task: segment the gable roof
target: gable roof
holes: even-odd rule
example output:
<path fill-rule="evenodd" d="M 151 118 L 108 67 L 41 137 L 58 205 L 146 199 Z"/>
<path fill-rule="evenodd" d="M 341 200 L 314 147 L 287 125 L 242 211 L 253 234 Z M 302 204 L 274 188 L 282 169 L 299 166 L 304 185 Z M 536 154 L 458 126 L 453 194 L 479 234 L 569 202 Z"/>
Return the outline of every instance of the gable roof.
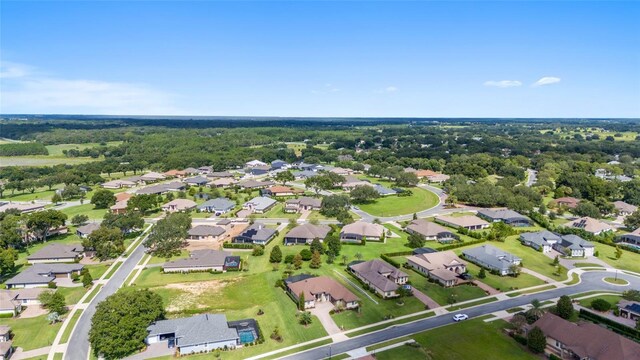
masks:
<path fill-rule="evenodd" d="M 238 186 L 245 188 L 253 188 L 270 186 L 274 184 L 274 182 L 270 181 L 259 181 L 251 179 L 247 180 L 245 180 L 238 182 Z"/>
<path fill-rule="evenodd" d="M 31 255 L 27 257 L 27 260 L 38 260 L 56 258 L 75 258 L 85 249 L 79 244 L 65 244 L 53 243 L 47 245 L 38 251 Z"/>
<path fill-rule="evenodd" d="M 406 273 L 381 260 L 374 259 L 373 260 L 350 265 L 350 268 L 374 286 L 382 291 L 394 291 L 400 286 L 388 278 L 394 279 L 402 277 L 409 277 Z"/>
<path fill-rule="evenodd" d="M 482 226 L 488 226 L 489 223 L 482 219 L 476 216 L 472 215 L 466 215 L 457 217 L 444 215 L 436 217 L 436 220 L 446 223 L 461 227 Z"/>
<path fill-rule="evenodd" d="M 208 200 L 198 206 L 198 209 L 212 208 L 215 210 L 229 210 L 234 208 L 236 204 L 236 203 L 226 198 L 222 197 L 218 197 L 218 198 Z"/>
<path fill-rule="evenodd" d="M 466 265 L 466 263 L 462 260 L 452 251 L 441 251 L 443 252 L 426 253 L 417 255 L 409 256 L 407 259 L 430 271 L 438 269 L 445 269 L 451 266 Z"/>
<path fill-rule="evenodd" d="M 196 176 L 194 177 L 189 178 L 182 180 L 186 183 L 191 184 L 205 184 L 210 180 L 203 176 Z"/>
<path fill-rule="evenodd" d="M 371 237 L 381 237 L 384 233 L 385 229 L 383 225 L 378 224 L 370 223 L 363 221 L 356 221 L 356 222 L 346 225 L 341 229 L 341 234 L 354 234 L 362 236 Z"/>
<path fill-rule="evenodd" d="M 296 199 L 290 199 L 286 200 L 285 204 L 290 205 L 298 204 L 302 206 L 321 207 L 322 203 L 322 199 L 320 199 L 309 197 L 300 197 Z"/>
<path fill-rule="evenodd" d="M 264 197 L 260 196 L 261 197 L 256 197 L 250 200 L 245 203 L 245 206 L 252 206 L 257 209 L 266 209 L 268 208 L 277 202 L 277 201 L 273 199 L 268 197 Z"/>
<path fill-rule="evenodd" d="M 224 234 L 225 230 L 222 228 L 218 226 L 206 225 L 198 225 L 188 230 L 188 234 L 191 236 L 218 236 Z"/>
<path fill-rule="evenodd" d="M 191 252 L 189 258 L 183 259 L 179 259 L 165 263 L 162 268 L 177 268 L 200 267 L 207 267 L 224 266 L 226 257 L 232 256 L 231 252 L 206 249 L 202 250 L 195 250 Z"/>
<path fill-rule="evenodd" d="M 625 212 L 632 213 L 638 210 L 638 207 L 634 205 L 629 204 L 623 201 L 615 201 L 613 204 L 616 209 L 621 212 Z"/>
<path fill-rule="evenodd" d="M 502 250 L 491 245 L 484 245 L 462 251 L 463 255 L 475 258 L 482 262 L 498 269 L 504 270 L 509 268 L 513 263 L 522 261 L 522 259 L 516 256 Z"/>
<path fill-rule="evenodd" d="M 513 210 L 504 208 L 497 208 L 495 209 L 482 209 L 478 210 L 478 214 L 484 216 L 493 220 L 499 220 L 503 221 L 508 220 L 529 220 L 529 218 Z"/>
<path fill-rule="evenodd" d="M 606 231 L 610 231 L 614 230 L 613 227 L 599 220 L 589 217 L 582 217 L 569 222 L 562 226 L 581 229 L 594 234 Z"/>
<path fill-rule="evenodd" d="M 606 360 L 611 359 L 640 360 L 640 344 L 624 337 L 593 323 L 587 322 L 583 322 L 575 324 L 550 313 L 546 313 L 532 325 L 539 327 L 545 335 L 561 342 L 581 358 L 598 359 Z"/>
<path fill-rule="evenodd" d="M 237 330 L 228 326 L 227 320 L 225 314 L 202 314 L 186 318 L 182 318 L 157 321 L 151 324 L 147 329 L 150 336 L 171 333 L 175 333 L 175 336 L 178 340 L 179 346 L 191 346 L 206 343 L 226 341 L 239 339 Z"/>
<path fill-rule="evenodd" d="M 88 223 L 88 224 L 81 226 L 77 228 L 77 232 L 82 233 L 80 234 L 85 234 L 89 235 L 89 234 L 101 227 L 100 223 Z"/>
<path fill-rule="evenodd" d="M 344 286 L 332 278 L 325 276 L 320 276 L 318 277 L 311 277 L 294 282 L 287 283 L 287 286 L 294 295 L 298 297 L 300 293 L 304 293 L 306 301 L 315 299 L 315 295 L 325 293 L 330 294 L 333 299 L 348 302 L 358 301 L 360 299 Z"/>
<path fill-rule="evenodd" d="M 523 233 L 519 236 L 521 240 L 536 244 L 540 246 L 547 245 L 552 245 L 548 241 L 557 242 L 561 240 L 561 236 L 557 234 L 547 230 L 541 230 L 543 231 L 535 232 Z"/>
<path fill-rule="evenodd" d="M 592 248 L 595 246 L 591 242 L 587 241 L 580 237 L 572 234 L 570 234 L 561 236 L 560 245 L 573 250 L 579 250 L 585 248 Z"/>
<path fill-rule="evenodd" d="M 266 227 L 263 223 L 255 223 L 248 227 L 240 234 L 238 236 L 249 238 L 254 241 L 267 241 L 272 238 L 275 234 L 277 230 L 270 228 Z"/>
<path fill-rule="evenodd" d="M 162 204 L 162 208 L 167 208 L 174 207 L 179 210 L 183 210 L 190 209 L 196 207 L 197 203 L 191 200 L 187 199 L 175 199 L 163 205 Z"/>
<path fill-rule="evenodd" d="M 6 285 L 27 284 L 45 284 L 56 279 L 52 274 L 61 274 L 75 272 L 82 270 L 85 265 L 77 264 L 68 264 L 54 263 L 48 264 L 39 263 L 31 266 L 5 282 Z"/>
<path fill-rule="evenodd" d="M 304 223 L 306 224 L 299 225 L 290 230 L 285 236 L 285 238 L 289 238 L 320 239 L 324 239 L 331 230 L 331 227 L 327 225 L 314 225 L 310 223 Z"/>
<path fill-rule="evenodd" d="M 442 233 L 452 233 L 452 231 L 436 223 L 429 221 L 425 219 L 416 219 L 411 222 L 406 228 L 423 236 L 427 237 L 431 237 L 436 236 Z"/>

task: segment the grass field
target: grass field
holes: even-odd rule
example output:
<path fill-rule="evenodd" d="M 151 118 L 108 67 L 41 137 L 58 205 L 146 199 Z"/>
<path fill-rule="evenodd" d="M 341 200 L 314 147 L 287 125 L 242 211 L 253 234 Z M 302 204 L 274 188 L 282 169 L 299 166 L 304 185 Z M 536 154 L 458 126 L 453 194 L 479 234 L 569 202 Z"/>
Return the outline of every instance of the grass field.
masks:
<path fill-rule="evenodd" d="M 407 269 L 403 269 L 409 276 L 412 286 L 429 296 L 440 305 L 448 305 L 450 300 L 455 299 L 456 302 L 461 302 L 478 298 L 486 295 L 484 291 L 478 287 L 473 285 L 462 285 L 454 287 L 446 288 L 437 284 L 429 282 L 426 277 L 423 276 L 413 270 Z"/>
<path fill-rule="evenodd" d="M 498 290 L 503 292 L 535 286 L 544 284 L 544 281 L 528 274 L 522 273 L 518 277 L 494 275 L 486 271 L 486 278 L 478 280 Z M 480 268 L 473 263 L 467 262 L 467 271 L 477 278 Z"/>
<path fill-rule="evenodd" d="M 58 287 L 55 291 L 61 294 L 65 297 L 65 301 L 67 305 L 77 304 L 87 291 L 87 289 L 82 286 L 76 287 Z"/>
<path fill-rule="evenodd" d="M 85 163 L 95 161 L 100 159 L 86 158 L 79 158 L 55 157 L 44 155 L 32 155 L 30 156 L 10 157 L 4 156 L 0 156 L 0 167 L 17 166 L 29 167 L 30 166 L 49 166 L 61 164 L 66 164 L 71 165 Z"/>
<path fill-rule="evenodd" d="M 410 336 L 423 346 L 420 348 L 413 348 L 409 346 L 403 346 L 383 352 L 376 353 L 376 359 L 381 360 L 410 359 L 425 359 L 427 352 L 433 359 L 442 360 L 462 360 L 495 359 L 497 354 L 501 354 L 501 358 L 512 360 L 532 360 L 539 359 L 502 332 L 503 328 L 507 327 L 508 323 L 502 320 L 498 320 L 486 323 L 479 319 L 475 319 L 447 326 Z"/>
<path fill-rule="evenodd" d="M 591 308 L 591 303 L 593 300 L 600 299 L 607 300 L 605 301 L 609 302 L 612 306 L 613 309 L 623 297 L 616 295 L 601 295 L 603 296 L 599 296 L 581 300 L 579 300 L 580 305 L 589 308 Z"/>
<path fill-rule="evenodd" d="M 395 196 L 389 196 L 380 198 L 371 203 L 359 205 L 360 209 L 374 216 L 384 217 L 410 214 L 431 208 L 437 205 L 439 201 L 438 196 L 432 192 L 418 187 L 409 189 L 412 193 L 412 196 L 403 197 Z"/>
<path fill-rule="evenodd" d="M 620 259 L 616 260 L 615 255 L 615 247 L 595 242 L 594 241 L 595 248 L 599 254 L 598 258 L 602 260 L 611 266 L 615 267 L 615 268 L 627 270 L 635 272 L 640 272 L 640 254 L 634 253 L 623 249 L 623 253 Z"/>
<path fill-rule="evenodd" d="M 79 214 L 83 214 L 88 216 L 90 220 L 102 220 L 108 209 L 94 209 L 94 204 L 84 203 L 86 204 L 66 208 L 61 210 L 63 213 L 67 214 L 68 218 L 70 219 L 75 215 Z"/>
<path fill-rule="evenodd" d="M 74 149 L 79 150 L 83 150 L 88 148 L 92 148 L 102 146 L 98 143 L 86 143 L 82 144 L 69 144 L 47 145 L 46 147 L 49 153 L 49 156 L 64 156 L 63 150 L 70 150 Z M 122 144 L 122 141 L 113 141 L 105 143 L 108 146 L 116 146 Z"/>
<path fill-rule="evenodd" d="M 19 319 L 15 318 L 9 319 L 0 319 L 0 325 L 5 325 L 10 326 L 14 335 L 13 340 L 13 347 L 21 347 L 25 350 L 31 350 L 51 345 L 62 324 L 61 322 L 51 325 L 46 321 L 46 314 L 39 317 Z"/>

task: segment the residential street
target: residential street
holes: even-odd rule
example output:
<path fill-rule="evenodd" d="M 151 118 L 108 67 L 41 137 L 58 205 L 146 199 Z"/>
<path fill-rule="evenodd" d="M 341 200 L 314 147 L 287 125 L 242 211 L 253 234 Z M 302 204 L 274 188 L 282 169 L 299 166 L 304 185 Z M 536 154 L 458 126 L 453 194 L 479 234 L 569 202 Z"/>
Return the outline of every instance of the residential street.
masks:
<path fill-rule="evenodd" d="M 284 357 L 280 359 L 295 360 L 313 360 L 326 358 L 330 356 L 339 354 L 396 338 L 421 332 L 441 326 L 453 324 L 453 313 L 433 317 L 402 325 L 393 326 L 387 329 L 339 342 Z M 542 301 L 557 298 L 563 295 L 568 295 L 597 290 L 620 291 L 631 288 L 640 288 L 640 278 L 622 273 L 618 273 L 617 277 L 627 279 L 631 284 L 625 287 L 617 286 L 606 283 L 601 279 L 608 276 L 612 276 L 611 272 L 598 271 L 582 273 L 582 283 L 531 295 L 526 295 L 486 304 L 471 308 L 458 311 L 467 314 L 471 318 L 495 312 L 529 304 L 532 300 L 537 299 Z"/>
<path fill-rule="evenodd" d="M 136 265 L 145 254 L 145 248 L 141 243 L 122 264 L 103 287 L 83 312 L 70 339 L 69 340 L 67 350 L 65 354 L 65 359 L 70 360 L 84 360 L 88 359 L 89 349 L 89 343 L 88 338 L 91 325 L 91 319 L 95 311 L 96 305 L 110 295 L 116 292 L 122 285 Z"/>

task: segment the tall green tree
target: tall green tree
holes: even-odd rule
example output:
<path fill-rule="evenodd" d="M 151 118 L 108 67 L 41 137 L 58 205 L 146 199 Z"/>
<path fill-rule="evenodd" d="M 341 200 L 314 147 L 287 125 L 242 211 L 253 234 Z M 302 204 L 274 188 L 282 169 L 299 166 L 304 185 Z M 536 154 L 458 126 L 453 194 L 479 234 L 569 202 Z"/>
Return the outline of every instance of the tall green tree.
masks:
<path fill-rule="evenodd" d="M 65 297 L 60 293 L 56 291 L 43 291 L 38 297 L 42 307 L 48 310 L 49 313 L 56 313 L 62 315 L 67 312 L 67 309 L 65 301 Z"/>
<path fill-rule="evenodd" d="M 28 215 L 26 223 L 27 228 L 37 239 L 41 239 L 42 241 L 46 241 L 51 229 L 55 229 L 64 225 L 67 219 L 67 215 L 57 210 L 48 209 L 48 210 L 34 212 Z"/>
<path fill-rule="evenodd" d="M 556 311 L 557 315 L 564 319 L 568 320 L 572 317 L 574 312 L 574 308 L 570 297 L 564 295 L 559 298 L 559 299 L 556 306 Z"/>
<path fill-rule="evenodd" d="M 102 261 L 118 257 L 119 255 L 123 253 L 125 249 L 123 236 L 119 229 L 110 227 L 103 226 L 101 225 L 98 229 L 94 230 L 88 237 L 83 240 L 83 246 L 90 249 L 94 249 L 98 258 Z"/>
<path fill-rule="evenodd" d="M 151 233 L 144 242 L 144 246 L 148 248 L 149 252 L 157 256 L 169 259 L 173 256 L 180 254 L 182 248 L 187 245 L 186 238 L 191 225 L 191 216 L 187 213 L 171 213 L 164 218 L 158 221 Z"/>
<path fill-rule="evenodd" d="M 527 335 L 527 346 L 532 352 L 537 353 L 543 353 L 546 346 L 546 337 L 542 330 L 536 326 L 532 329 L 531 329 Z"/>
<path fill-rule="evenodd" d="M 339 256 L 341 251 L 342 244 L 338 236 L 331 234 L 325 239 L 325 243 L 327 246 L 327 254 L 331 254 L 335 257 Z"/>
<path fill-rule="evenodd" d="M 320 239 L 316 238 L 314 239 L 313 239 L 310 245 L 310 250 L 312 253 L 317 251 L 318 252 L 321 254 L 325 253 L 324 252 L 323 244 L 321 243 Z"/>
<path fill-rule="evenodd" d="M 274 178 L 274 180 L 283 184 L 284 186 L 288 182 L 294 181 L 295 180 L 295 176 L 290 172 L 292 171 L 285 170 L 287 171 L 282 171 L 277 173 Z"/>
<path fill-rule="evenodd" d="M 316 269 L 321 267 L 322 264 L 320 252 L 318 252 L 317 250 L 313 252 L 310 264 L 310 268 Z"/>
<path fill-rule="evenodd" d="M 116 198 L 114 194 L 110 190 L 104 189 L 100 189 L 95 192 L 92 197 L 90 201 L 96 209 L 105 209 L 115 204 Z"/>
<path fill-rule="evenodd" d="M 135 229 L 142 229 L 144 226 L 144 220 L 141 215 L 139 211 L 128 211 L 125 213 L 115 214 L 110 212 L 106 213 L 101 224 L 102 225 L 107 227 L 111 227 L 118 228 L 124 234 L 128 233 Z"/>
<path fill-rule="evenodd" d="M 282 252 L 278 244 L 271 250 L 269 261 L 272 263 L 280 263 L 282 260 Z"/>
<path fill-rule="evenodd" d="M 370 202 L 380 197 L 379 193 L 372 187 L 367 185 L 360 185 L 362 186 L 357 186 L 352 189 L 350 193 L 351 200 L 355 203 L 365 203 Z"/>
<path fill-rule="evenodd" d="M 135 290 L 137 291 L 118 292 L 108 297 L 97 305 L 95 313 L 91 321 L 91 328 L 89 334 L 89 341 L 96 356 L 102 356 L 107 360 L 121 359 L 136 352 L 144 347 L 144 341 L 148 334 L 146 329 L 154 321 L 164 318 L 164 307 L 160 296 L 148 290 Z"/>

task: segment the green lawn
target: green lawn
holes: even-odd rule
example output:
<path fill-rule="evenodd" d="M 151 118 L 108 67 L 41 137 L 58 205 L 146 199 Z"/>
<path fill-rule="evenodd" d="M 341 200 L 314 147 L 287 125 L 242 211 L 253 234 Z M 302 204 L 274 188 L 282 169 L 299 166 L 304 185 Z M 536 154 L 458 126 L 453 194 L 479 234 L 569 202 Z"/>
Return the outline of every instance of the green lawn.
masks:
<path fill-rule="evenodd" d="M 620 285 L 626 285 L 630 283 L 626 280 L 621 278 L 608 277 L 605 277 L 603 280 L 606 282 L 613 284 Z"/>
<path fill-rule="evenodd" d="M 403 269 L 409 276 L 411 283 L 411 285 L 425 294 L 441 305 L 448 305 L 450 300 L 455 299 L 456 302 L 461 302 L 486 296 L 485 292 L 477 286 L 466 284 L 454 287 L 446 288 L 434 283 L 428 281 L 427 278 L 410 269 Z"/>
<path fill-rule="evenodd" d="M 111 275 L 112 277 L 113 275 L 122 264 L 122 262 L 117 262 L 113 268 L 112 269 L 106 276 L 105 274 L 105 279 L 110 279 Z"/>
<path fill-rule="evenodd" d="M 271 218 L 296 219 L 300 217 L 300 213 L 286 213 L 283 211 L 284 203 L 278 202 L 275 206 L 265 213 L 261 214 L 252 214 L 252 217 L 258 218 Z"/>
<path fill-rule="evenodd" d="M 620 300 L 622 300 L 622 297 L 617 295 L 604 295 L 600 296 L 579 300 L 580 305 L 589 308 L 591 308 L 591 303 L 593 300 L 600 299 L 606 300 L 608 302 L 612 305 L 612 309 L 617 305 Z"/>
<path fill-rule="evenodd" d="M 87 291 L 87 289 L 82 286 L 77 287 L 59 287 L 55 290 L 63 295 L 64 295 L 66 304 L 68 305 L 77 304 Z"/>
<path fill-rule="evenodd" d="M 635 272 L 640 272 L 640 254 L 634 253 L 623 249 L 623 253 L 620 259 L 616 260 L 615 255 L 615 247 L 595 242 L 594 243 L 596 250 L 599 254 L 598 258 L 602 260 L 611 266 L 616 268 L 621 269 L 627 270 Z"/>
<path fill-rule="evenodd" d="M 60 344 L 64 344 L 68 342 L 71 335 L 71 333 L 75 324 L 78 320 L 82 314 L 82 310 L 77 310 L 73 315 L 70 321 L 62 335 L 60 340 Z"/>
<path fill-rule="evenodd" d="M 85 204 L 66 208 L 61 210 L 63 213 L 67 214 L 69 220 L 75 215 L 80 214 L 86 215 L 92 220 L 102 220 L 108 209 L 94 209 L 94 205 L 88 203 L 87 199 Z"/>
<path fill-rule="evenodd" d="M 412 196 L 402 197 L 393 195 L 380 198 L 371 203 L 359 205 L 360 209 L 374 216 L 386 217 L 416 213 L 417 212 L 431 208 L 437 205 L 439 201 L 438 196 L 433 192 L 417 187 L 408 189 L 412 192 Z"/>
<path fill-rule="evenodd" d="M 502 292 L 530 287 L 544 284 L 545 282 L 529 274 L 521 273 L 518 277 L 494 275 L 486 271 L 486 278 L 482 279 L 476 278 L 480 270 L 480 267 L 467 261 L 467 270 L 478 280 Z"/>
<path fill-rule="evenodd" d="M 111 265 L 111 263 L 99 263 L 101 264 L 85 265 L 85 266 L 89 271 L 91 275 L 94 280 L 98 280 L 109 268 Z"/>
<path fill-rule="evenodd" d="M 423 346 L 419 349 L 404 346 L 377 353 L 375 357 L 379 360 L 394 359 L 425 359 L 425 352 L 430 354 L 435 360 L 462 360 L 495 359 L 497 354 L 502 358 L 512 360 L 534 360 L 538 358 L 501 331 L 509 324 L 501 319 L 486 323 L 479 319 L 475 319 L 424 332 L 410 336 Z"/>
<path fill-rule="evenodd" d="M 90 162 L 100 160 L 100 158 L 95 159 L 88 157 L 69 158 L 62 156 L 34 155 L 28 156 L 0 156 L 0 167 L 17 166 L 29 167 L 36 166 L 50 166 L 62 164 L 72 165 Z"/>
<path fill-rule="evenodd" d="M 67 144 L 47 145 L 46 147 L 49 153 L 49 156 L 64 156 L 63 150 L 73 150 L 71 149 L 83 150 L 88 148 L 92 148 L 102 146 L 98 143 L 84 143 L 82 144 Z M 108 146 L 116 146 L 122 144 L 122 141 L 112 141 L 105 144 Z"/>
<path fill-rule="evenodd" d="M 149 264 L 159 264 L 164 263 L 168 261 L 172 261 L 177 259 L 186 258 L 189 256 L 189 252 L 185 249 L 182 249 L 180 254 L 172 257 L 169 259 L 159 257 L 155 256 L 152 256 L 148 263 Z"/>
<path fill-rule="evenodd" d="M 31 350 L 51 345 L 62 324 L 61 321 L 51 326 L 46 319 L 46 314 L 39 317 L 19 319 L 20 318 L 4 319 L 0 319 L 0 325 L 5 325 L 10 326 L 14 335 L 13 342 L 13 347 L 21 347 L 25 350 Z"/>

